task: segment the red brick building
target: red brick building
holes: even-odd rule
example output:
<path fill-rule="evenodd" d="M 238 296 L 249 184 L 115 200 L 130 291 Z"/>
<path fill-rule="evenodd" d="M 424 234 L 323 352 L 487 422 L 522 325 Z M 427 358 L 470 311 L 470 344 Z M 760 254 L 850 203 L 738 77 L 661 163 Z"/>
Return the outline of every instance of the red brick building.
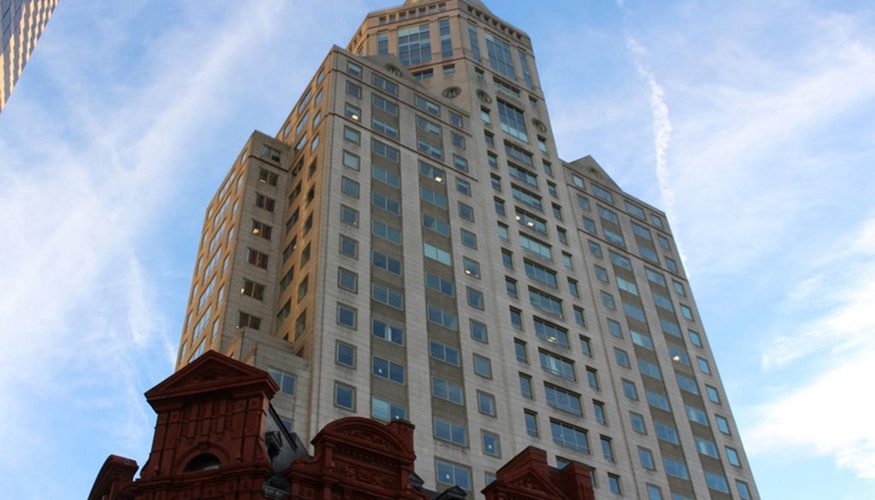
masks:
<path fill-rule="evenodd" d="M 278 387 L 267 373 L 211 351 L 148 391 L 145 397 L 158 416 L 151 452 L 137 479 L 138 464 L 133 460 L 112 455 L 107 458 L 94 483 L 88 500 L 177 500 L 190 499 L 243 500 L 266 499 L 423 500 L 465 498 L 467 493 L 458 486 L 439 493 L 424 489 L 414 469 L 413 424 L 398 420 L 388 424 L 362 417 L 341 418 L 329 424 L 313 439 L 314 455 L 310 456 L 299 438 L 286 430 L 269 404 Z M 496 480 L 482 491 L 487 500 L 536 499 L 551 500 L 594 500 L 589 467 L 575 462 L 561 470 L 548 466 L 545 452 L 529 446 L 498 471 Z"/>

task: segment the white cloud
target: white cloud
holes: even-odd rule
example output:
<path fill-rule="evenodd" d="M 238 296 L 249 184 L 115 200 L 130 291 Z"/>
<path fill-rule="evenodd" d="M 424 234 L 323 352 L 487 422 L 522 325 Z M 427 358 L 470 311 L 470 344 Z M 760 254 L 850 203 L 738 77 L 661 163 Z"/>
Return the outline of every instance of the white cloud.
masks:
<path fill-rule="evenodd" d="M 646 82 L 649 90 L 653 125 L 656 173 L 665 206 L 665 212 L 674 213 L 675 197 L 670 180 L 670 173 L 668 165 L 668 153 L 672 131 L 672 124 L 669 117 L 669 110 L 665 97 L 665 91 L 658 81 L 654 73 L 644 62 L 647 50 L 633 37 L 627 35 L 627 44 L 633 55 L 633 60 L 638 73 Z"/>
<path fill-rule="evenodd" d="M 875 411 L 875 400 L 866 386 L 875 378 L 875 281 L 875 218 L 870 218 L 850 241 L 844 241 L 830 249 L 835 252 L 816 264 L 810 276 L 802 280 L 806 287 L 812 282 L 824 284 L 816 295 L 791 294 L 793 308 L 787 314 L 793 314 L 825 303 L 829 306 L 808 321 L 788 325 L 787 331 L 766 336 L 777 338 L 766 350 L 763 356 L 764 366 L 774 373 L 783 370 L 804 370 L 808 375 L 783 388 L 780 396 L 759 406 L 754 413 L 755 423 L 745 438 L 751 452 L 760 453 L 780 451 L 786 453 L 788 449 L 833 457 L 838 465 L 852 469 L 862 477 L 875 479 L 875 428 L 870 424 Z M 829 287 L 830 281 L 842 283 L 837 287 Z"/>
<path fill-rule="evenodd" d="M 138 23 L 140 17 L 124 10 L 133 4 L 88 7 L 101 12 L 94 24 L 76 27 L 62 16 L 87 17 L 87 11 L 59 11 L 50 26 L 54 37 L 72 36 L 77 30 L 92 29 L 88 40 L 106 45 L 71 42 L 62 46 L 43 39 L 42 55 L 51 67 L 60 108 L 49 110 L 44 102 L 29 100 L 28 92 L 17 89 L 16 102 L 4 111 L 7 128 L 0 141 L 4 157 L 0 172 L 0 234 L 8 235 L 0 249 L 0 281 L 5 285 L 0 300 L 0 337 L 8 354 L 0 366 L 0 449 L 17 452 L 0 454 L 0 476 L 23 478 L 5 486 L 7 493 L 24 497 L 47 485 L 29 464 L 49 458 L 45 453 L 56 448 L 63 429 L 55 425 L 64 411 L 81 426 L 93 426 L 94 435 L 115 437 L 119 447 L 112 452 L 141 454 L 151 435 L 152 415 L 141 393 L 173 368 L 167 353 L 174 352 L 179 325 L 167 319 L 155 281 L 143 264 L 143 240 L 158 219 L 170 217 L 178 178 L 185 170 L 194 168 L 187 150 L 224 110 L 223 104 L 240 74 L 257 72 L 251 57 L 290 16 L 280 4 L 251 3 L 236 5 L 211 24 L 180 12 L 179 26 L 164 27 L 148 49 L 149 66 L 129 70 L 112 57 L 91 70 L 84 62 L 98 54 L 122 57 L 117 45 L 124 34 L 103 16 L 113 17 L 117 23 Z M 138 79 L 121 83 L 103 77 L 112 72 L 137 71 Z M 71 493 L 59 491 L 39 496 L 64 497 Z"/>

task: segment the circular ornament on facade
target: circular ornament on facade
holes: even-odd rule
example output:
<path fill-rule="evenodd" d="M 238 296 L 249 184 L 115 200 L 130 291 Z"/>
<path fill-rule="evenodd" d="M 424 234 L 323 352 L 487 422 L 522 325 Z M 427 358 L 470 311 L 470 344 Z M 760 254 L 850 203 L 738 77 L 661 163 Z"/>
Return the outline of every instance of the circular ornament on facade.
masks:
<path fill-rule="evenodd" d="M 539 120 L 537 119 L 533 119 L 532 121 L 533 125 L 537 131 L 541 133 L 545 133 L 547 132 L 547 128 L 545 124 Z"/>
<path fill-rule="evenodd" d="M 483 102 L 487 104 L 489 104 L 492 102 L 492 98 L 486 92 L 481 89 L 477 89 L 477 97 Z"/>
<path fill-rule="evenodd" d="M 458 87 L 453 86 L 455 87 L 450 87 L 444 90 L 443 92 L 443 96 L 447 98 L 454 98 L 460 95 L 462 90 Z"/>
<path fill-rule="evenodd" d="M 387 64 L 385 68 L 386 70 L 396 76 L 400 77 L 404 76 L 401 70 L 395 66 L 391 64 Z"/>
<path fill-rule="evenodd" d="M 589 170 L 590 174 L 595 177 L 600 179 L 601 177 L 602 179 L 602 174 L 596 169 L 592 167 Z"/>

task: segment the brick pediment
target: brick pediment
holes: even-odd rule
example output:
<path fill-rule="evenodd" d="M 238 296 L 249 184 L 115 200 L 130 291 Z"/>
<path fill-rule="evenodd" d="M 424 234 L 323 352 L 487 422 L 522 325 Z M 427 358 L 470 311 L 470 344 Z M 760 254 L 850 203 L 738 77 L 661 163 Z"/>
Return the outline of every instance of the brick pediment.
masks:
<path fill-rule="evenodd" d="M 201 395 L 216 391 L 251 390 L 257 392 L 262 391 L 269 400 L 277 392 L 278 388 L 273 380 L 262 371 L 243 363 L 222 355 L 214 351 L 208 351 L 197 359 L 145 393 L 148 402 L 154 407 L 156 402 L 185 398 L 196 394 Z"/>

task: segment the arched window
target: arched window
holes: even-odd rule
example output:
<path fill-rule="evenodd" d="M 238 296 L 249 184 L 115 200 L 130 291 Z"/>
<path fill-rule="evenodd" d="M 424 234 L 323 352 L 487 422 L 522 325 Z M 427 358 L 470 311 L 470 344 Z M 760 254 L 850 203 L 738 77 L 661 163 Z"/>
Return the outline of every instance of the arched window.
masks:
<path fill-rule="evenodd" d="M 219 469 L 220 465 L 220 460 L 215 455 L 208 453 L 198 455 L 190 460 L 184 469 L 184 472 L 196 472 Z"/>

